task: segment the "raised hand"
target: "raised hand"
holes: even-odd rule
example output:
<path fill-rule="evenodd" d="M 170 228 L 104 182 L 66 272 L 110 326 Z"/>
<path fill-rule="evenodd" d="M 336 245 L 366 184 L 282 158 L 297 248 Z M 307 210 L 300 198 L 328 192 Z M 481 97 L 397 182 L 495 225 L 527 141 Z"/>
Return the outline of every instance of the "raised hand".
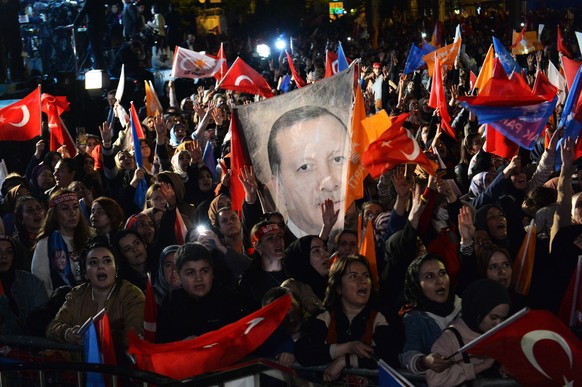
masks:
<path fill-rule="evenodd" d="M 405 175 L 406 168 L 404 164 L 399 164 L 393 171 L 391 178 L 391 180 L 398 196 L 405 198 L 405 197 L 409 197 L 412 191 L 412 180 L 407 178 Z"/>
<path fill-rule="evenodd" d="M 251 166 L 244 165 L 241 169 L 238 177 L 243 186 L 245 193 L 245 201 L 250 204 L 254 203 L 257 198 L 258 189 L 258 185 L 253 167 Z"/>
<path fill-rule="evenodd" d="M 458 225 L 459 233 L 461 237 L 461 241 L 464 245 L 473 241 L 476 229 L 474 225 L 473 219 L 471 211 L 467 206 L 463 206 L 459 211 L 458 220 Z"/>
<path fill-rule="evenodd" d="M 103 145 L 108 148 L 111 146 L 112 138 L 113 135 L 112 124 L 110 125 L 105 121 L 100 127 L 99 125 L 99 129 L 101 136 Z"/>
<path fill-rule="evenodd" d="M 326 199 L 321 205 L 321 211 L 324 228 L 329 228 L 330 230 L 337 221 L 339 213 L 339 209 L 337 210 L 334 209 L 334 202 L 330 199 Z"/>

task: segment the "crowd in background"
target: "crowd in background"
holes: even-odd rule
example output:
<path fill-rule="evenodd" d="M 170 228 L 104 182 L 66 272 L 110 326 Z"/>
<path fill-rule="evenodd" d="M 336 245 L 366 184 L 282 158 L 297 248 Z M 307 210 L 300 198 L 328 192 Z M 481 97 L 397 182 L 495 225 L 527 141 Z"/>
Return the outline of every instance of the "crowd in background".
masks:
<path fill-rule="evenodd" d="M 579 178 L 582 165 L 574 159 L 575 145 L 570 139 L 557 146 L 564 129 L 556 127 L 561 111 L 558 107 L 533 151 L 523 151 L 509 160 L 484 151 L 485 132 L 477 117 L 460 107 L 458 98 L 470 93 L 469 70 L 478 71 L 493 35 L 509 42 L 511 29 L 501 12 L 468 17 L 453 16 L 442 25 L 443 37 L 451 43 L 457 22 L 461 27 L 465 54 L 443 80 L 457 141 L 441 131 L 440 114 L 428 106 L 427 71 L 401 74 L 411 42 L 420 42 L 420 23 L 397 16 L 383 22 L 378 49 L 373 49 L 365 28 L 338 23 L 315 34 L 293 37 L 293 58 L 300 73 L 309 84 L 325 77 L 325 49 L 335 50 L 337 40 L 343 41 L 348 59 L 361 58 L 359 79 L 365 98 L 368 116 L 383 108 L 391 115 L 410 113 L 404 125 L 428 155 L 446 165 L 436 178 L 413 166 L 400 165 L 376 179 L 365 179 L 365 196 L 346 214 L 345 229 L 297 238 L 290 232 L 280 212 L 263 212 L 253 168 L 244 168 L 238 176 L 230 176 L 230 115 L 232 107 L 257 101 L 255 96 L 216 88 L 207 80 L 194 85 L 184 80 L 169 83 L 161 99 L 165 114 L 148 117 L 145 107 L 139 111 L 145 136 L 139 141 L 144 167 L 137 167 L 128 129 L 116 115 L 104 114 L 98 130 L 77 141 L 76 157 L 68 157 L 72 150 L 48 151 L 47 139 L 39 139 L 24 174 L 11 173 L 1 185 L 0 279 L 5 295 L 0 297 L 1 333 L 45 336 L 64 342 L 82 344 L 81 324 L 105 306 L 107 310 L 120 365 L 128 362 L 124 354 L 129 329 L 143 334 L 144 297 L 150 273 L 158 304 L 157 342 L 170 342 L 195 337 L 228 324 L 289 292 L 293 297 L 293 308 L 280 328 L 254 355 L 271 357 L 283 364 L 324 365 L 323 380 L 337 380 L 347 367 L 376 367 L 376 356 L 397 367 L 425 375 L 428 385 L 456 385 L 480 376 L 500 376 L 504 374 L 491 358 L 446 356 L 525 306 L 557 312 L 582 248 L 582 198 Z M 109 48 L 121 45 L 112 63 L 125 63 L 128 79 L 148 79 L 148 67 L 167 67 L 175 43 L 196 50 L 217 50 L 193 34 L 174 36 L 171 9 L 163 16 L 158 5 L 137 24 L 154 32 L 156 44 L 144 53 L 143 38 L 138 38 L 120 21 L 121 7 L 112 4 L 106 25 Z M 582 28 L 572 12 L 547 12 L 528 15 L 532 30 L 545 21 L 544 50 L 521 58 L 527 82 L 532 86 L 538 70 L 545 71 L 548 61 L 559 62 L 555 46 L 555 27 L 559 22 L 574 57 L 581 57 L 572 33 Z M 243 38 L 226 42 L 229 62 L 238 54 L 250 60 L 279 94 L 295 89 L 284 57 L 254 62 Z M 512 266 L 533 218 L 537 226 L 536 259 L 529 295 L 516 292 Z M 369 258 L 359 255 L 358 213 L 373 223 L 379 279 L 372 277 Z M 234 178 L 241 181 L 246 192 L 241 214 L 231 209 L 229 184 Z M 333 208 L 322 208 L 321 229 L 330 230 L 335 223 Z M 144 204 L 135 198 L 142 181 L 148 186 Z M 202 157 L 207 144 L 211 145 L 214 170 Z M 112 112 L 117 103 L 113 90 L 106 95 Z M 561 169 L 554 171 L 556 152 L 562 157 Z"/>

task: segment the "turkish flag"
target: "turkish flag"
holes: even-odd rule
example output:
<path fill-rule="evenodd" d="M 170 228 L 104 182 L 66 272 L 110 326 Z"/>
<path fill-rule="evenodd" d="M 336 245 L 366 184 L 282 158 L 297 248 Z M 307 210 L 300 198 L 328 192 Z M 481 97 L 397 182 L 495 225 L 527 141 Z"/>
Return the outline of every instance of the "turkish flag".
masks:
<path fill-rule="evenodd" d="M 99 344 L 99 349 L 101 353 L 103 360 L 103 364 L 117 365 L 117 361 L 116 357 L 115 350 L 112 338 L 108 316 L 106 310 L 103 315 L 96 323 L 96 327 Z"/>
<path fill-rule="evenodd" d="M 148 278 L 145 296 L 144 315 L 144 339 L 150 342 L 154 343 L 156 342 L 157 320 L 157 306 L 154 292 L 151 283 L 151 279 L 148 273 Z"/>
<path fill-rule="evenodd" d="M 176 379 L 182 379 L 213 371 L 232 364 L 242 359 L 257 348 L 271 335 L 284 319 L 291 306 L 291 295 L 285 295 L 272 303 L 241 319 L 218 330 L 210 332 L 190 340 L 186 340 L 163 344 L 154 344 L 143 340 L 133 331 L 129 333 L 129 353 L 134 356 L 138 368 L 170 377 Z"/>
<path fill-rule="evenodd" d="M 244 187 L 239 179 L 241 169 L 245 166 L 253 166 L 250 157 L 247 151 L 246 139 L 243 132 L 239 129 L 240 125 L 236 109 L 232 113 L 230 124 L 231 138 L 231 151 L 230 155 L 231 159 L 231 175 L 230 184 L 231 208 L 238 213 L 242 215 L 242 205 L 245 195 Z"/>
<path fill-rule="evenodd" d="M 221 68 L 224 59 L 216 59 L 204 54 L 177 46 L 176 45 L 172 65 L 171 76 L 178 78 L 191 78 L 193 79 L 213 77 Z"/>
<path fill-rule="evenodd" d="M 408 114 L 402 114 L 394 118 L 389 118 L 384 109 L 375 115 L 361 122 L 369 133 L 377 127 L 385 129 L 377 140 L 371 143 L 365 152 L 362 157 L 362 163 L 373 178 L 377 178 L 385 172 L 394 168 L 399 164 L 418 164 L 425 168 L 430 175 L 436 175 L 437 165 L 426 157 L 422 151 L 419 145 L 409 131 L 402 127 L 403 122 L 408 118 Z"/>
<path fill-rule="evenodd" d="M 518 153 L 519 146 L 505 136 L 490 125 L 486 124 L 486 134 L 485 151 L 496 155 L 506 159 L 510 159 Z"/>
<path fill-rule="evenodd" d="M 33 139 L 41 134 L 41 110 L 40 85 L 37 89 L 21 100 L 0 109 L 0 141 L 27 141 Z"/>
<path fill-rule="evenodd" d="M 219 70 L 214 74 L 214 77 L 218 83 L 219 83 L 226 74 L 228 70 L 228 66 L 226 58 L 224 51 L 223 43 L 221 42 L 219 51 L 218 52 L 216 57 L 223 60 Z"/>
<path fill-rule="evenodd" d="M 473 355 L 490 357 L 496 360 L 520 383 L 527 386 L 575 386 L 582 381 L 582 344 L 576 337 L 559 319 L 549 312 L 544 310 L 530 310 L 525 315 L 476 343 L 468 352 Z"/>
<path fill-rule="evenodd" d="M 50 133 L 50 150 L 55 151 L 61 146 L 65 145 L 70 157 L 74 157 L 77 152 L 76 145 L 60 116 L 65 111 L 69 110 L 69 102 L 65 96 L 55 96 L 45 93 L 43 93 L 41 97 L 42 111 L 47 114 Z"/>
<path fill-rule="evenodd" d="M 339 70 L 338 59 L 338 53 L 327 50 L 326 53 L 326 66 L 325 77 L 323 78 L 327 78 L 332 76 L 340 72 Z M 352 63 L 352 60 L 346 57 L 346 59 L 348 63 L 348 65 Z"/>
<path fill-rule="evenodd" d="M 219 83 L 218 87 L 225 89 L 247 93 L 260 95 L 266 98 L 274 96 L 271 87 L 265 79 L 260 74 L 241 59 L 238 57 L 223 78 Z"/>
<path fill-rule="evenodd" d="M 287 51 L 285 51 L 287 57 L 289 68 L 295 81 L 298 88 L 304 87 L 306 84 L 305 80 L 302 79 L 296 70 L 294 66 L 293 61 L 290 55 Z"/>
<path fill-rule="evenodd" d="M 434 69 L 430 96 L 428 105 L 433 108 L 439 108 L 441 119 L 441 126 L 444 132 L 452 138 L 456 139 L 455 131 L 451 126 L 451 119 L 448 111 L 444 88 L 442 81 L 442 70 L 441 63 L 438 57 L 435 54 L 434 63 Z"/>

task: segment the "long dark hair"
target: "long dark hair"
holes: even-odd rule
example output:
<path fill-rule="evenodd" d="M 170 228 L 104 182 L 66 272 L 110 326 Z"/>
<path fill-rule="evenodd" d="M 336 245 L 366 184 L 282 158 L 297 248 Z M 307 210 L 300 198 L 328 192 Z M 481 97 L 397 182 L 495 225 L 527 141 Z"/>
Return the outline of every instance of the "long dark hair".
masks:
<path fill-rule="evenodd" d="M 341 307 L 341 297 L 338 290 L 341 288 L 343 275 L 348 271 L 351 264 L 354 263 L 360 263 L 364 265 L 370 274 L 370 266 L 367 258 L 361 255 L 350 255 L 342 258 L 337 258 L 330 269 L 330 272 L 324 302 L 324 307 L 329 310 L 333 309 L 337 309 Z M 375 287 L 374 280 L 370 277 L 372 284 L 371 288 L 372 292 L 369 303 L 375 296 Z"/>

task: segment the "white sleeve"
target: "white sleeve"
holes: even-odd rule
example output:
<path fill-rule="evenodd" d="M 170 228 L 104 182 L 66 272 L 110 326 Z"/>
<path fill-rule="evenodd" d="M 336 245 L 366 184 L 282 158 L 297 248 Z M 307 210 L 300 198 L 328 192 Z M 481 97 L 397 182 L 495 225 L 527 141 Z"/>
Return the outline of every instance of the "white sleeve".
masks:
<path fill-rule="evenodd" d="M 32 259 L 31 270 L 32 274 L 41 280 L 49 296 L 52 294 L 53 290 L 52 282 L 50 272 L 48 252 L 48 237 L 45 237 L 37 242 L 34 251 Z"/>

